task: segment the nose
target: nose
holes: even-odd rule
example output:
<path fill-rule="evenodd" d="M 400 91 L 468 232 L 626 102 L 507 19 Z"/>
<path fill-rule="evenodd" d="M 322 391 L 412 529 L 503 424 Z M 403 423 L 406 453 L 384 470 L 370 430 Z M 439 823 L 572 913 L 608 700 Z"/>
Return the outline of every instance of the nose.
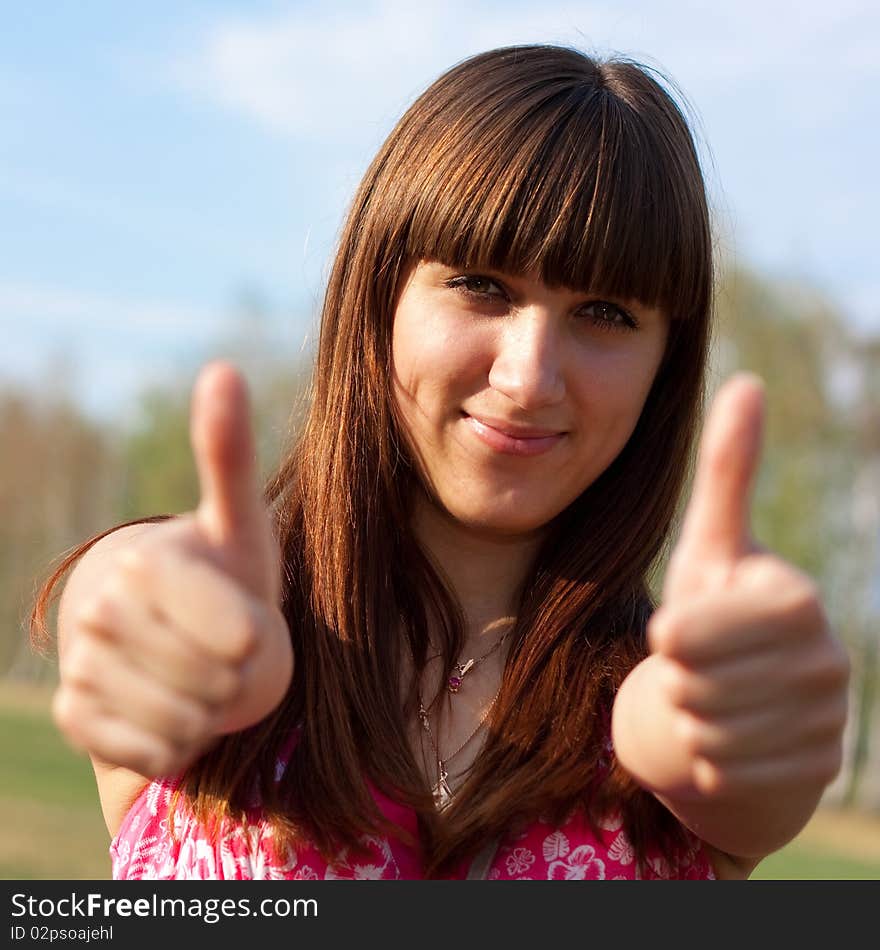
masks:
<path fill-rule="evenodd" d="M 565 389 L 562 361 L 562 345 L 556 319 L 549 309 L 536 307 L 522 310 L 501 325 L 493 362 L 489 375 L 489 382 L 492 387 L 506 396 L 524 410 L 531 411 L 560 402 L 563 398 Z"/>

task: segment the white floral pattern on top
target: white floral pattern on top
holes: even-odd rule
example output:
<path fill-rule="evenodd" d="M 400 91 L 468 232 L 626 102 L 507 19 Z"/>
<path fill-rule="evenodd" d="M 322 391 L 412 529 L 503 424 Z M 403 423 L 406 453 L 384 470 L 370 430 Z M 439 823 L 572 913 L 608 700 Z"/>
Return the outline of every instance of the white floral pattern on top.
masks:
<path fill-rule="evenodd" d="M 515 847 L 506 859 L 506 868 L 508 873 L 511 877 L 521 875 L 528 871 L 535 862 L 535 856 L 529 848 L 521 847 Z"/>
<path fill-rule="evenodd" d="M 605 863 L 597 857 L 595 848 L 590 845 L 583 845 L 576 848 L 567 855 L 566 859 L 551 862 L 547 868 L 547 879 L 582 880 L 603 880 L 605 876 Z"/>
<path fill-rule="evenodd" d="M 151 781 L 130 809 L 110 846 L 113 879 L 160 879 L 367 880 L 423 877 L 417 849 L 395 838 L 365 836 L 357 849 L 342 851 L 329 863 L 312 844 L 305 844 L 279 856 L 273 844 L 271 827 L 256 807 L 249 827 L 231 826 L 215 842 L 182 800 L 174 816 L 174 836 L 169 825 L 171 799 L 175 789 L 174 778 Z M 619 813 L 607 815 L 595 832 L 584 815 L 576 812 L 558 827 L 544 818 L 502 840 L 486 876 L 491 880 L 527 880 L 680 879 L 715 879 L 712 867 L 702 842 L 688 832 L 689 846 L 682 855 L 672 856 L 650 849 L 641 872 Z M 383 813 L 394 821 L 411 819 L 411 829 L 416 827 L 413 813 L 375 791 L 376 801 Z M 449 877 L 465 878 L 468 868 L 465 864 Z M 279 761 L 276 773 L 280 778 L 285 764 Z"/>
<path fill-rule="evenodd" d="M 360 856 L 366 860 L 352 860 L 347 849 L 343 851 L 326 871 L 324 876 L 325 880 L 378 880 L 400 877 L 390 844 L 387 838 L 369 837 L 363 840 L 364 854 Z"/>

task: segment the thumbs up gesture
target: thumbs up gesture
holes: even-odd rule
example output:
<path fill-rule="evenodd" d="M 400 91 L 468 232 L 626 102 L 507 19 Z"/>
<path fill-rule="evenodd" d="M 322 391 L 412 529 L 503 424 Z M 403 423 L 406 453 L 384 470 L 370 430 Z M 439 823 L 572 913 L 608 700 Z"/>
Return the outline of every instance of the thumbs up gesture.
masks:
<path fill-rule="evenodd" d="M 797 569 L 756 545 L 749 531 L 749 497 L 759 460 L 764 409 L 762 384 L 753 377 L 742 373 L 727 382 L 717 394 L 701 440 L 695 483 L 680 538 L 669 563 L 660 606 L 648 625 L 649 657 L 632 672 L 617 694 L 623 708 L 615 711 L 615 741 L 622 764 L 662 799 L 688 811 L 687 801 L 724 801 L 726 812 L 718 846 L 736 853 L 738 831 L 728 826 L 738 813 L 745 822 L 774 822 L 779 835 L 765 854 L 798 832 L 841 765 L 841 738 L 846 716 L 848 663 L 845 651 L 831 633 L 814 583 Z M 788 809 L 793 826 L 786 828 L 783 813 Z"/>
<path fill-rule="evenodd" d="M 191 406 L 191 441 L 202 492 L 197 510 L 162 523 L 132 527 L 124 541 L 106 549 L 99 564 L 96 550 L 91 568 L 83 560 L 67 585 L 72 588 L 82 568 L 66 617 L 62 600 L 61 684 L 52 703 L 56 722 L 73 742 L 104 763 L 125 767 L 148 777 L 174 773 L 190 764 L 221 734 L 241 729 L 262 719 L 280 702 L 290 682 L 293 660 L 288 628 L 280 608 L 280 552 L 259 489 L 245 382 L 232 366 L 218 362 L 205 367 L 197 380 Z"/>

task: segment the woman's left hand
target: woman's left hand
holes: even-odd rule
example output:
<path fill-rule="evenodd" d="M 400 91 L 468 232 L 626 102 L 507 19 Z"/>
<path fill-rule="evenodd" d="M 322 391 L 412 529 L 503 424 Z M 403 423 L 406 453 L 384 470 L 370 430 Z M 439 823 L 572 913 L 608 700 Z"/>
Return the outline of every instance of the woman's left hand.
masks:
<path fill-rule="evenodd" d="M 637 693 L 648 703 L 631 703 L 626 718 L 647 715 L 664 724 L 665 755 L 635 753 L 635 762 L 620 761 L 662 798 L 684 803 L 690 798 L 742 804 L 749 815 L 752 803 L 794 797 L 792 822 L 802 824 L 841 765 L 849 670 L 847 653 L 831 631 L 815 583 L 796 568 L 756 545 L 749 531 L 749 493 L 759 459 L 763 421 L 763 387 L 758 379 L 742 374 L 727 382 L 717 396 L 702 439 L 694 488 L 679 541 L 668 566 L 661 606 L 650 620 L 648 631 L 651 656 L 636 671 Z"/>

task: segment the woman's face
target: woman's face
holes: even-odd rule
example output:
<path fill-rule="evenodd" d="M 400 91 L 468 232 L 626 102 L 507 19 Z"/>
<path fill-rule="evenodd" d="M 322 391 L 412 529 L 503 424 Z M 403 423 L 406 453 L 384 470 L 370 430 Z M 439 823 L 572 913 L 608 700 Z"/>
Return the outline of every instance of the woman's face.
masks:
<path fill-rule="evenodd" d="M 393 325 L 393 379 L 396 398 L 406 433 L 430 494 L 440 507 L 464 526 L 494 535 L 526 535 L 547 524 L 602 473 L 622 449 L 634 428 L 664 352 L 668 322 L 662 314 L 631 301 L 610 301 L 595 295 L 545 285 L 536 278 L 486 270 L 470 271 L 422 260 L 404 274 Z"/>

